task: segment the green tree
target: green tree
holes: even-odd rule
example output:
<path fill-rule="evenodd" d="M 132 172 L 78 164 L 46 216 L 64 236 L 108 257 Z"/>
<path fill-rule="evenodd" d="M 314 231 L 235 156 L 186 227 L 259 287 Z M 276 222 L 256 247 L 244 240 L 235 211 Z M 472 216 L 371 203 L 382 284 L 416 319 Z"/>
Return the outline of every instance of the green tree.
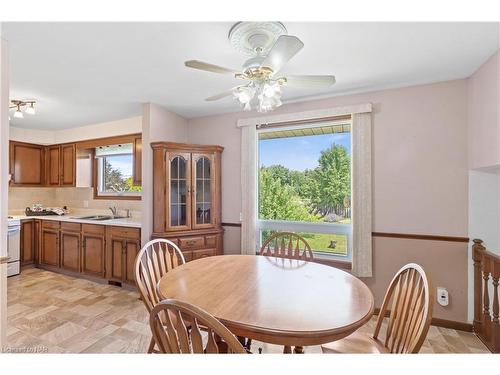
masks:
<path fill-rule="evenodd" d="M 259 216 L 261 219 L 282 220 L 305 221 L 317 221 L 319 217 L 310 213 L 310 209 L 291 186 L 283 184 L 282 180 L 275 175 L 276 169 L 270 169 L 262 166 L 259 175 Z"/>
<path fill-rule="evenodd" d="M 313 179 L 315 183 L 310 184 L 309 189 L 309 193 L 313 204 L 317 211 L 323 216 L 328 214 L 334 211 L 335 207 L 343 207 L 346 200 L 350 195 L 351 186 L 350 163 L 350 157 L 344 147 L 340 145 L 333 144 L 330 148 L 322 151 L 319 160 L 319 165 L 312 174 Z"/>
<path fill-rule="evenodd" d="M 104 169 L 105 179 L 104 177 L 105 185 L 105 191 L 111 191 L 119 193 L 122 192 L 138 192 L 142 191 L 142 187 L 133 184 L 133 178 L 131 177 L 125 178 L 120 170 L 113 168 L 111 164 L 105 159 L 104 165 Z"/>

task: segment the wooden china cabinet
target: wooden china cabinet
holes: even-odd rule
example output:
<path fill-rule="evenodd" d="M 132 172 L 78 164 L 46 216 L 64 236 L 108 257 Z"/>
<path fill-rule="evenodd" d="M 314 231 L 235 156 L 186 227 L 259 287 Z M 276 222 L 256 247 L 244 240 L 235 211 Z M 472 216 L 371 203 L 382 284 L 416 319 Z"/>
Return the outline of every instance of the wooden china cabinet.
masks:
<path fill-rule="evenodd" d="M 180 247 L 187 261 L 223 253 L 221 218 L 221 154 L 224 149 L 220 146 L 213 146 L 184 144 L 168 142 L 156 142 L 151 144 L 153 151 L 153 238 L 165 238 L 173 241 Z"/>

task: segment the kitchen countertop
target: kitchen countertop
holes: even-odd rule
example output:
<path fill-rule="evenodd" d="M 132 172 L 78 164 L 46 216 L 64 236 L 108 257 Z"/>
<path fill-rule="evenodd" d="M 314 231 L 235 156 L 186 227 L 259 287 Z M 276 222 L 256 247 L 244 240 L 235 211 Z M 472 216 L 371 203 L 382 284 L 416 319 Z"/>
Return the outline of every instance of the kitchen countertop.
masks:
<path fill-rule="evenodd" d="M 15 219 L 24 220 L 33 219 L 48 220 L 52 221 L 69 222 L 87 224 L 92 224 L 113 226 L 130 227 L 141 228 L 141 224 L 140 220 L 133 218 L 110 219 L 108 220 L 87 220 L 78 218 L 79 215 L 70 215 L 65 215 L 57 216 L 59 215 L 37 216 L 15 215 L 10 215 Z"/>

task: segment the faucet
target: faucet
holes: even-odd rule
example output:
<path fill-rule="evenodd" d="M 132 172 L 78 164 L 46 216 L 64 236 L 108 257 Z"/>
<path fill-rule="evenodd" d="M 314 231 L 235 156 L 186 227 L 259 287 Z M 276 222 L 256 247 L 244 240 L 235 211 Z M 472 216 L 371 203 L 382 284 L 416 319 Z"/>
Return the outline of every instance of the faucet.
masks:
<path fill-rule="evenodd" d="M 117 215 L 117 210 L 116 206 L 112 206 L 114 207 L 109 207 L 110 211 L 111 210 L 113 218 L 115 218 Z"/>
<path fill-rule="evenodd" d="M 126 209 L 126 218 L 131 218 L 130 209 Z"/>

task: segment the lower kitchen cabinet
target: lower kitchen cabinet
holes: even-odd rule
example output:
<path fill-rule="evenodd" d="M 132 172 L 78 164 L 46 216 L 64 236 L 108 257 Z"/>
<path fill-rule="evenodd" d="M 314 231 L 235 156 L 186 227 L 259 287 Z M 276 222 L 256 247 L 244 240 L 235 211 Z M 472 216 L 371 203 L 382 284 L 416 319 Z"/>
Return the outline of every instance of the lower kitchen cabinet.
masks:
<path fill-rule="evenodd" d="M 21 220 L 20 252 L 20 256 L 21 266 L 24 266 L 34 264 L 36 260 L 36 233 L 37 233 L 34 220 Z"/>
<path fill-rule="evenodd" d="M 83 274 L 103 278 L 105 277 L 105 229 L 103 225 L 82 224 L 82 266 L 81 270 Z"/>
<path fill-rule="evenodd" d="M 106 277 L 107 279 L 122 283 L 135 284 L 134 270 L 135 258 L 140 249 L 140 230 L 135 228 L 115 227 L 108 227 L 107 236 L 107 256 Z"/>
<path fill-rule="evenodd" d="M 26 255 L 26 260 L 36 257 L 38 244 L 40 242 L 38 262 L 39 267 L 71 274 L 73 276 L 80 274 L 85 277 L 98 278 L 126 284 L 135 285 L 134 268 L 136 256 L 140 249 L 140 228 L 118 227 L 95 224 L 84 224 L 69 222 L 61 222 L 49 220 L 27 220 L 25 232 L 26 251 L 32 252 L 36 255 Z M 34 250 L 27 245 L 34 244 Z"/>
<path fill-rule="evenodd" d="M 81 225 L 78 223 L 66 223 L 61 223 L 60 240 L 60 246 L 61 268 L 74 272 L 80 272 L 81 246 Z"/>
<path fill-rule="evenodd" d="M 57 221 L 57 228 L 55 225 L 47 225 L 47 221 L 42 221 L 41 235 L 40 250 L 40 255 L 39 264 L 54 267 L 59 267 L 60 254 L 59 241 L 59 224 Z M 52 224 L 55 222 L 50 222 Z"/>

